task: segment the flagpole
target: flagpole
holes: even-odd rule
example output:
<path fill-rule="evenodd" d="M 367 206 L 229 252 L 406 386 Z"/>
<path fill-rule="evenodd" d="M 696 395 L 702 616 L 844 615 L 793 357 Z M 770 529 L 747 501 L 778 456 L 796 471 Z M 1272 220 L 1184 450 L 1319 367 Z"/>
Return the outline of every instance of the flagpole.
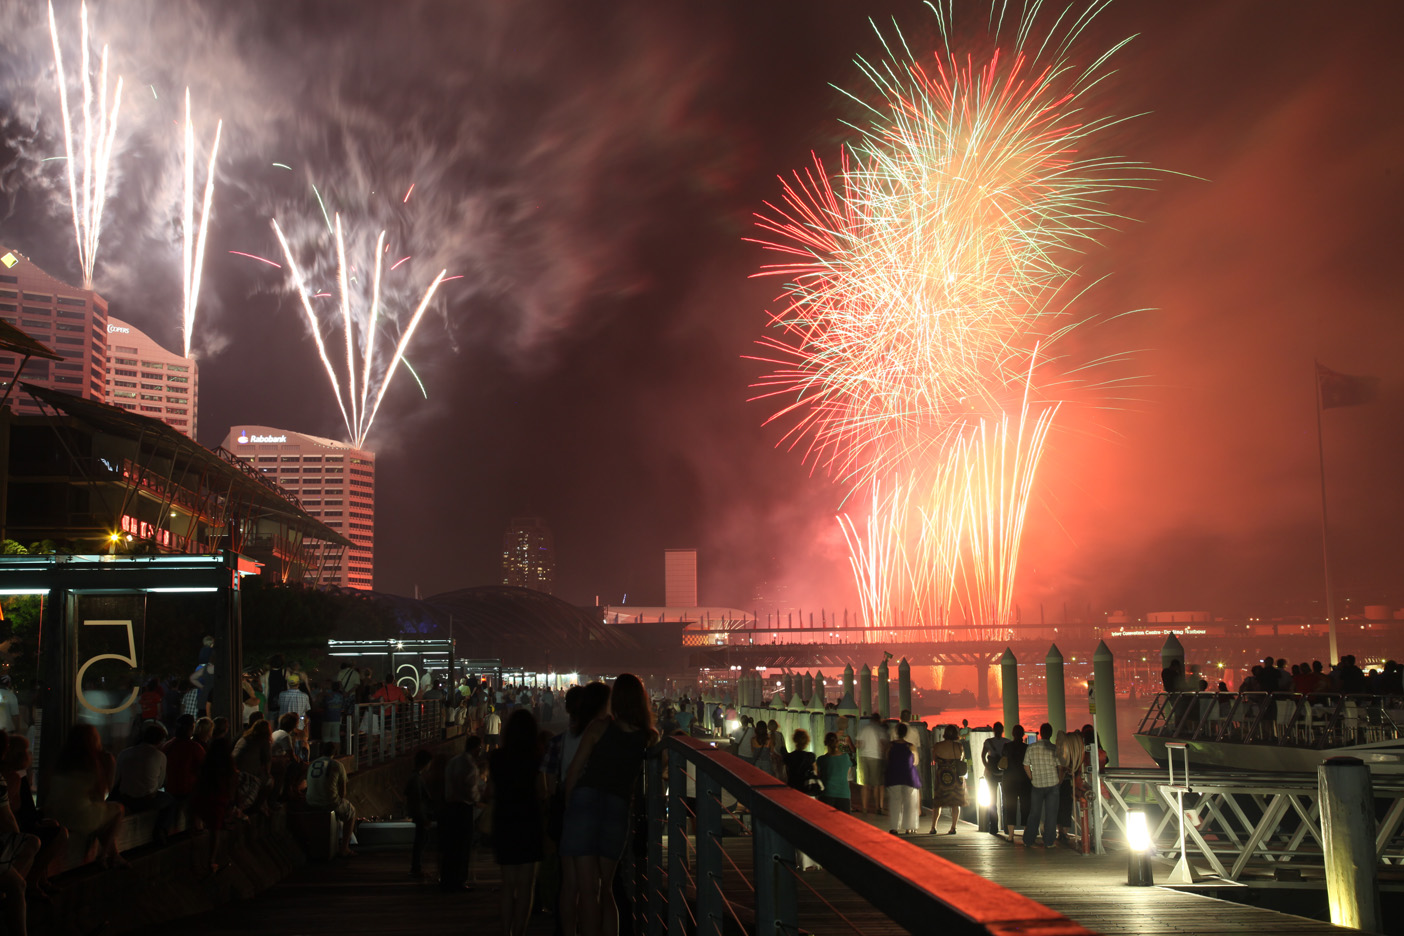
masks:
<path fill-rule="evenodd" d="M 1329 643 L 1328 652 L 1328 660 L 1332 667 L 1338 663 L 1337 629 L 1331 576 L 1328 533 L 1326 487 L 1324 465 L 1323 421 L 1322 416 L 1323 407 L 1319 361 L 1315 363 L 1313 374 L 1315 389 L 1318 442 L 1319 470 L 1321 497 L 1321 517 L 1322 547 Z"/>

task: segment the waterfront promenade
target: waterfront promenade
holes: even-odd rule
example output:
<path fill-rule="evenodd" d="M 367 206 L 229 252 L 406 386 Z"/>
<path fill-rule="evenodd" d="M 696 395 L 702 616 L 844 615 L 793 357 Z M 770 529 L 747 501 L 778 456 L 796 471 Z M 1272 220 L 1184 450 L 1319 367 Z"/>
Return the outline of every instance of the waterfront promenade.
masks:
<path fill-rule="evenodd" d="M 1235 936 L 1252 933 L 1298 936 L 1351 932 L 1318 921 L 1164 887 L 1127 887 L 1125 854 L 1085 856 L 1063 849 L 1049 853 L 1019 848 L 962 822 L 957 836 L 922 834 L 893 840 L 892 848 L 917 847 L 1030 897 L 1094 933 L 1151 936 Z M 363 849 L 355 859 L 310 864 L 260 896 L 199 917 L 174 921 L 175 931 L 276 936 L 321 932 L 395 934 L 488 934 L 498 932 L 499 872 L 488 849 L 476 849 L 473 892 L 445 896 L 432 884 L 407 878 L 408 851 L 404 848 Z M 802 871 L 796 893 L 801 931 L 817 934 L 884 934 L 908 932 L 887 919 L 885 912 L 823 870 Z M 751 849 L 747 836 L 728 836 L 723 884 L 748 932 L 754 923 L 747 908 L 750 900 Z M 555 930 L 551 916 L 537 914 L 527 932 L 533 936 L 546 936 Z M 728 932 L 740 932 L 737 918 L 729 918 Z"/>

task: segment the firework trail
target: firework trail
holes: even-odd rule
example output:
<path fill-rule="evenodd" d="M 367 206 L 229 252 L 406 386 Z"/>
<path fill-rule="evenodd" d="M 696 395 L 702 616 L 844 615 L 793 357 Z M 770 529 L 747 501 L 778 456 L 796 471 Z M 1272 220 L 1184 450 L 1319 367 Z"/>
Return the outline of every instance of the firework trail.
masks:
<path fill-rule="evenodd" d="M 89 63 L 89 32 L 86 2 L 80 5 L 81 32 L 80 36 L 83 103 L 81 152 L 83 165 L 80 185 L 74 152 L 74 128 L 68 100 L 67 77 L 64 69 L 57 21 L 50 1 L 48 11 L 64 134 L 66 163 L 71 205 L 83 287 L 92 288 L 94 266 L 107 192 L 108 173 L 114 144 L 123 83 L 120 75 L 116 81 L 110 112 L 107 107 L 108 93 L 108 48 L 103 46 L 99 73 L 96 127 L 93 118 L 93 89 Z"/>
<path fill-rule="evenodd" d="M 1096 113 L 1092 97 L 1122 41 L 1081 66 L 1073 50 L 1106 0 L 1063 10 L 1050 31 L 1037 33 L 1037 1 L 1006 23 L 1004 6 L 996 5 L 989 20 L 991 45 L 985 54 L 954 48 L 953 0 L 931 2 L 941 39 L 932 55 L 917 57 L 900 33 L 883 41 L 885 61 L 857 60 L 869 86 L 851 99 L 863 109 L 833 171 L 816 154 L 810 167 L 781 180 L 781 198 L 758 215 L 759 245 L 779 256 L 755 275 L 783 277 L 784 290 L 756 356 L 772 369 L 754 385 L 756 399 L 778 404 L 767 421 L 785 425 L 780 442 L 853 490 L 868 485 L 869 514 L 863 527 L 845 513 L 840 519 L 869 627 L 904 621 L 947 634 L 953 604 L 984 638 L 997 638 L 1009 626 L 1020 542 L 1034 478 L 1059 403 L 1044 399 L 1051 389 L 1079 381 L 1092 362 L 1073 367 L 1048 350 L 1079 323 L 1064 295 L 1075 273 L 1070 260 L 1118 218 L 1107 204 L 1115 192 L 1147 183 L 1144 164 L 1097 154 L 1101 140 L 1121 119 Z"/>
<path fill-rule="evenodd" d="M 340 291 L 341 318 L 347 359 L 347 389 L 344 394 L 341 381 L 329 355 L 304 277 L 297 263 L 292 249 L 275 218 L 271 223 L 284 254 L 296 289 L 352 444 L 359 448 L 364 446 L 379 409 L 398 366 L 404 359 L 404 353 L 439 287 L 446 278 L 446 269 L 439 273 L 425 292 L 395 348 L 389 364 L 380 377 L 373 404 L 370 399 L 377 327 L 380 316 L 381 279 L 386 233 L 382 230 L 378 237 L 369 316 L 362 338 L 361 368 L 358 376 L 356 348 L 356 320 L 351 307 L 350 278 L 341 218 L 337 212 L 332 225 L 336 243 L 338 287 Z"/>
<path fill-rule="evenodd" d="M 197 238 L 192 242 L 194 224 L 195 164 L 195 141 L 189 91 L 187 87 L 185 96 L 186 114 L 184 132 L 183 268 L 184 274 L 184 304 L 183 327 L 185 356 L 190 357 L 201 280 L 207 233 L 215 181 L 214 169 L 222 130 L 222 120 L 218 121 L 210 151 Z"/>

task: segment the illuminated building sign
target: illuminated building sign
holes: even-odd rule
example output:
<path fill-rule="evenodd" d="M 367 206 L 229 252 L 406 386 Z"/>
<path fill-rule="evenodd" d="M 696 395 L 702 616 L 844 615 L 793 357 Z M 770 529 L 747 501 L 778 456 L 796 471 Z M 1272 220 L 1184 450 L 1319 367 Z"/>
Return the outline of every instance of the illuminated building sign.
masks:
<path fill-rule="evenodd" d="M 4 264 L 6 268 L 12 268 L 20 262 L 17 257 L 11 252 L 5 254 L 0 260 Z"/>
<path fill-rule="evenodd" d="M 259 435 L 257 434 L 250 436 L 245 432 L 241 431 L 237 439 L 238 444 L 261 443 L 287 443 L 287 435 Z"/>
<path fill-rule="evenodd" d="M 1183 626 L 1183 627 L 1149 628 L 1121 628 L 1111 631 L 1108 636 L 1117 637 L 1148 636 L 1168 636 L 1172 634 L 1185 635 L 1207 635 L 1208 631 L 1204 628 L 1200 627 Z"/>
<path fill-rule="evenodd" d="M 163 546 L 169 547 L 171 543 L 171 532 L 167 529 L 159 529 L 148 522 L 139 520 L 128 515 L 123 515 L 121 522 L 122 530 L 137 538 L 152 540 Z"/>
<path fill-rule="evenodd" d="M 118 333 L 129 334 L 131 330 L 129 327 L 107 324 L 107 331 L 109 334 Z"/>

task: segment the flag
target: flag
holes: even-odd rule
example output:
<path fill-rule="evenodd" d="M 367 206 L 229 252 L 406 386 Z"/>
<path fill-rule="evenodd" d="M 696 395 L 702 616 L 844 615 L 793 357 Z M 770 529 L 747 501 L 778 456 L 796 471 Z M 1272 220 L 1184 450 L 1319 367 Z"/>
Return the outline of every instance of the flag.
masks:
<path fill-rule="evenodd" d="M 1319 397 L 1319 403 L 1322 409 L 1355 406 L 1373 401 L 1377 395 L 1379 378 L 1367 376 L 1356 376 L 1339 373 L 1322 366 L 1318 361 L 1316 369 Z"/>

